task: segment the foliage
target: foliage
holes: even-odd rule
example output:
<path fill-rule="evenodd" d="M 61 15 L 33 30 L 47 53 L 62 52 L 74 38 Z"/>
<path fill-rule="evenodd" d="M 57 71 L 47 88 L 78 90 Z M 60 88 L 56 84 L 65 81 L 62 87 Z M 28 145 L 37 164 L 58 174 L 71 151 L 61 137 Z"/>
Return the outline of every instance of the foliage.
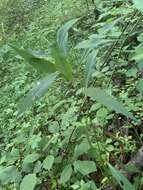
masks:
<path fill-rule="evenodd" d="M 0 139 L 1 143 L 0 148 L 0 189 L 13 189 L 17 190 L 32 189 L 38 190 L 45 189 L 55 190 L 59 189 L 92 190 L 116 189 L 119 184 L 123 190 L 142 188 L 142 171 L 138 169 L 137 176 L 131 182 L 120 172 L 113 165 L 121 166 L 125 164 L 131 159 L 132 155 L 142 143 L 143 138 L 142 131 L 142 99 L 143 87 L 142 74 L 143 66 L 142 62 L 143 58 L 142 50 L 143 44 L 142 21 L 142 2 L 138 0 L 132 2 L 120 0 L 110 1 L 102 0 L 91 1 L 87 0 L 83 1 L 58 0 L 48 1 L 27 0 L 11 1 L 0 1 L 1 32 L 0 30 L 0 58 L 1 68 L 0 73 L 1 77 L 0 84 L 1 89 L 0 94 L 0 118 L 1 132 Z M 19 102 L 20 106 L 18 111 Z"/>

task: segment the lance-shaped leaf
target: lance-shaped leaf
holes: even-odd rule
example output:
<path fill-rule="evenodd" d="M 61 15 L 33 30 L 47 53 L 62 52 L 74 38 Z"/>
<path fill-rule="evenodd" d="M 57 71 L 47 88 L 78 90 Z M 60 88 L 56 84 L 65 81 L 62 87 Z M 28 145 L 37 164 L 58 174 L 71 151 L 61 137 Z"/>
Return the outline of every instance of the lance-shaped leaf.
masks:
<path fill-rule="evenodd" d="M 119 185 L 120 185 L 123 190 L 135 190 L 134 186 L 133 186 L 123 174 L 120 173 L 122 172 L 120 172 L 111 165 L 109 163 L 108 165 L 112 175 L 117 181 Z"/>
<path fill-rule="evenodd" d="M 92 74 L 93 73 L 96 62 L 96 59 L 97 51 L 93 50 L 88 56 L 87 58 L 87 62 L 85 66 L 85 86 L 87 87 Z"/>
<path fill-rule="evenodd" d="M 10 43 L 10 47 L 11 47 L 26 61 L 31 65 L 38 71 L 42 73 L 52 73 L 56 71 L 55 66 L 54 64 L 45 58 L 37 54 L 36 54 L 30 50 L 19 48 L 11 44 Z"/>
<path fill-rule="evenodd" d="M 57 72 L 50 74 L 47 76 L 38 81 L 34 88 L 31 90 L 30 91 L 27 95 L 21 102 L 19 112 L 18 114 L 19 116 L 24 113 L 26 109 L 30 107 L 35 101 L 44 95 L 51 86 L 55 80 L 59 73 Z"/>
<path fill-rule="evenodd" d="M 90 97 L 94 100 L 99 102 L 108 108 L 124 115 L 129 118 L 133 119 L 133 120 L 137 121 L 137 120 L 133 115 L 133 114 L 128 111 L 117 99 L 111 96 L 106 93 L 105 92 L 105 91 L 99 88 L 89 88 L 85 89 L 85 91 L 86 95 Z"/>
<path fill-rule="evenodd" d="M 66 58 L 62 55 L 60 50 L 58 46 L 57 45 L 53 45 L 52 52 L 52 56 L 55 60 L 55 64 L 56 70 L 60 71 L 64 77 L 68 80 L 71 80 L 72 78 L 72 68 L 70 64 L 68 62 Z"/>
<path fill-rule="evenodd" d="M 64 56 L 67 56 L 68 48 L 68 33 L 69 29 L 80 19 L 73 19 L 71 20 L 66 23 L 58 30 L 57 35 L 57 43 L 61 51 Z"/>
<path fill-rule="evenodd" d="M 78 49 L 89 49 L 98 48 L 100 46 L 105 45 L 103 46 L 108 45 L 110 44 L 108 43 L 112 41 L 107 39 L 102 38 L 105 36 L 95 35 L 91 35 L 88 40 L 85 40 L 77 44 L 75 48 Z"/>

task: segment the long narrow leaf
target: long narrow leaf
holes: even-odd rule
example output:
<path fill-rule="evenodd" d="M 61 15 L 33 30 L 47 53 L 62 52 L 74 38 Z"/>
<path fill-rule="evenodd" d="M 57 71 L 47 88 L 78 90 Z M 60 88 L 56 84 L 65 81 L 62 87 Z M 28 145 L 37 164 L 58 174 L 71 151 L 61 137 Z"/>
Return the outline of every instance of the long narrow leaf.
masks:
<path fill-rule="evenodd" d="M 71 66 L 63 55 L 62 55 L 60 50 L 58 46 L 56 45 L 54 45 L 52 49 L 52 55 L 55 60 L 55 64 L 56 70 L 61 72 L 64 77 L 68 80 L 71 80 L 72 78 L 72 68 Z"/>
<path fill-rule="evenodd" d="M 69 29 L 80 19 L 73 19 L 71 20 L 66 23 L 58 30 L 57 35 L 57 43 L 60 49 L 64 56 L 67 56 L 68 50 L 68 33 Z"/>
<path fill-rule="evenodd" d="M 97 51 L 93 50 L 88 56 L 87 58 L 87 62 L 85 66 L 85 86 L 87 87 L 92 74 L 93 73 L 96 62 L 96 59 Z"/>
<path fill-rule="evenodd" d="M 133 114 L 128 111 L 117 99 L 111 96 L 110 96 L 106 93 L 105 92 L 105 91 L 99 88 L 87 88 L 85 91 L 86 95 L 90 97 L 94 100 L 99 102 L 108 108 L 124 115 L 129 118 L 133 119 L 133 120 L 137 121 L 135 117 L 134 118 Z"/>
<path fill-rule="evenodd" d="M 38 99 L 44 95 L 51 86 L 56 79 L 59 73 L 57 72 L 50 74 L 47 76 L 38 81 L 34 88 L 31 90 L 30 91 L 27 95 L 21 102 L 18 114 L 18 116 L 22 116 L 20 115 L 23 114 L 26 110 L 28 108 Z"/>
<path fill-rule="evenodd" d="M 112 175 L 117 181 L 119 185 L 120 185 L 123 190 L 135 190 L 134 186 L 130 183 L 126 177 L 117 170 L 110 164 L 108 164 L 110 170 Z"/>

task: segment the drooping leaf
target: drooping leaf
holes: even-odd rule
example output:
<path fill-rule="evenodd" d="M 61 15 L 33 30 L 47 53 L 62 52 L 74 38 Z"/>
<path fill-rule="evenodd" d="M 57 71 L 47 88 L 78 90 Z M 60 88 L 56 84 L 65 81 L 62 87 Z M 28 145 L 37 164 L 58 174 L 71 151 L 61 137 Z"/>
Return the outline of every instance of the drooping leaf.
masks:
<path fill-rule="evenodd" d="M 134 186 L 133 186 L 123 174 L 120 173 L 122 172 L 120 172 L 113 167 L 112 165 L 108 164 L 109 168 L 111 172 L 111 173 L 115 179 L 116 179 L 118 183 L 121 187 L 123 190 L 135 190 Z"/>
<path fill-rule="evenodd" d="M 105 92 L 105 91 L 99 88 L 87 88 L 85 91 L 86 95 L 90 97 L 94 100 L 97 101 L 102 104 L 108 108 L 124 115 L 129 118 L 133 119 L 133 120 L 137 121 L 135 117 L 134 118 L 133 114 L 128 111 L 117 99 L 111 96 L 110 96 L 106 93 Z"/>
<path fill-rule="evenodd" d="M 67 22 L 58 30 L 57 35 L 57 41 L 58 47 L 59 47 L 61 51 L 64 56 L 67 56 L 68 50 L 68 33 L 69 29 L 80 19 L 73 19 Z"/>
<path fill-rule="evenodd" d="M 37 179 L 35 174 L 29 174 L 25 176 L 22 181 L 20 185 L 20 190 L 34 190 L 35 185 L 36 187 Z"/>
<path fill-rule="evenodd" d="M 30 50 L 19 48 L 11 44 L 9 45 L 26 61 L 35 68 L 38 72 L 45 73 L 52 73 L 56 71 L 55 66 L 54 64 L 45 58 L 36 54 Z"/>
<path fill-rule="evenodd" d="M 27 108 L 28 108 L 38 99 L 44 95 L 51 86 L 56 79 L 56 77 L 57 77 L 59 73 L 57 72 L 50 74 L 47 76 L 38 81 L 35 87 L 33 87 L 33 89 L 29 91 L 29 92 L 25 98 L 21 101 L 19 110 L 18 114 L 19 116 L 25 112 Z"/>
<path fill-rule="evenodd" d="M 24 158 L 23 162 L 26 163 L 32 163 L 36 161 L 37 160 L 39 160 L 37 159 L 41 156 L 40 155 L 36 153 L 33 153 L 28 155 Z"/>
<path fill-rule="evenodd" d="M 141 11 L 143 11 L 143 4 L 142 0 L 133 0 L 133 2 L 136 8 L 140 10 Z"/>
<path fill-rule="evenodd" d="M 95 162 L 91 161 L 81 161 L 79 160 L 74 162 L 74 166 L 75 170 L 80 172 L 81 174 L 86 175 L 90 174 L 91 173 L 96 171 L 97 170 L 96 167 Z"/>
<path fill-rule="evenodd" d="M 55 60 L 55 64 L 56 70 L 60 71 L 64 77 L 68 80 L 71 80 L 72 78 L 72 68 L 70 64 L 68 62 L 66 58 L 62 55 L 60 50 L 57 45 L 53 45 L 52 51 L 52 55 Z"/>
<path fill-rule="evenodd" d="M 66 165 L 61 174 L 60 181 L 62 184 L 67 183 L 65 182 L 69 181 L 73 171 L 71 165 L 71 164 L 67 165 Z"/>
<path fill-rule="evenodd" d="M 43 168 L 49 170 L 52 168 L 54 161 L 54 156 L 50 155 L 49 154 L 43 162 Z"/>
<path fill-rule="evenodd" d="M 89 54 L 87 58 L 87 62 L 85 68 L 85 86 L 87 87 L 91 76 L 94 70 L 94 69 L 96 62 L 97 51 L 93 50 L 95 51 L 93 51 Z"/>

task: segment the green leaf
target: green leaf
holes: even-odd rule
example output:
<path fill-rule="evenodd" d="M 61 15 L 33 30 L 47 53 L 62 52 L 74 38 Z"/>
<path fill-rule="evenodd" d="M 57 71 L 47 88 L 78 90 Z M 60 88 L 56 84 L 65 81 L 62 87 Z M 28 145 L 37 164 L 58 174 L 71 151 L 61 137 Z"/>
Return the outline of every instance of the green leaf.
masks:
<path fill-rule="evenodd" d="M 143 94 L 143 79 L 140 79 L 137 85 L 137 90 L 141 93 Z"/>
<path fill-rule="evenodd" d="M 72 169 L 71 164 L 67 165 L 66 165 L 61 174 L 60 181 L 62 184 L 63 184 L 70 180 L 73 170 Z"/>
<path fill-rule="evenodd" d="M 85 91 L 86 95 L 90 97 L 94 100 L 99 102 L 105 106 L 109 109 L 116 111 L 118 113 L 120 113 L 124 115 L 129 118 L 133 119 L 133 120 L 137 121 L 135 117 L 134 118 L 133 114 L 128 111 L 127 110 L 121 103 L 116 100 L 117 99 L 113 97 L 108 95 L 109 94 L 105 93 L 105 91 L 99 88 L 89 88 L 85 89 Z"/>
<path fill-rule="evenodd" d="M 30 50 L 19 48 L 11 44 L 10 43 L 10 47 L 11 47 L 23 58 L 38 71 L 42 73 L 52 73 L 56 71 L 55 66 L 54 64 L 45 58 L 39 56 L 35 54 Z"/>
<path fill-rule="evenodd" d="M 56 122 L 51 122 L 53 123 L 49 124 L 48 128 L 49 132 L 55 134 L 59 132 L 59 126 L 58 122 L 54 121 Z"/>
<path fill-rule="evenodd" d="M 74 156 L 77 157 L 78 157 L 84 153 L 87 153 L 90 147 L 88 142 L 87 139 L 83 139 L 83 141 L 78 145 L 76 145 L 74 152 Z"/>
<path fill-rule="evenodd" d="M 96 35 L 91 35 L 88 40 L 85 40 L 77 44 L 75 48 L 78 49 L 90 49 L 97 48 L 102 45 L 105 45 L 103 46 L 108 45 L 109 45 L 108 41 L 109 42 L 112 40 L 104 39 L 103 36 L 99 35 L 94 34 Z"/>
<path fill-rule="evenodd" d="M 35 172 L 35 174 L 40 172 L 42 167 L 42 165 L 41 161 L 37 161 L 35 164 L 33 171 L 34 174 Z"/>
<path fill-rule="evenodd" d="M 134 186 L 133 186 L 123 174 L 120 173 L 122 172 L 120 172 L 113 167 L 112 165 L 108 164 L 109 168 L 111 172 L 111 173 L 115 179 L 116 179 L 118 183 L 121 187 L 123 190 L 135 190 Z"/>
<path fill-rule="evenodd" d="M 37 100 L 44 95 L 45 95 L 45 94 L 51 86 L 56 79 L 56 77 L 57 77 L 59 73 L 57 72 L 50 74 L 47 76 L 38 81 L 35 87 L 34 88 L 30 90 L 26 97 L 21 101 L 19 110 L 18 115 L 19 116 L 21 116 L 26 110 L 28 108 Z"/>
<path fill-rule="evenodd" d="M 67 80 L 71 80 L 72 78 L 72 68 L 71 66 L 63 55 L 62 55 L 60 50 L 57 45 L 53 45 L 52 51 L 52 55 L 55 60 L 55 64 L 56 70 L 60 71 L 62 74 Z"/>
<path fill-rule="evenodd" d="M 81 161 L 79 160 L 74 162 L 74 166 L 75 170 L 80 172 L 81 174 L 86 175 L 90 174 L 91 173 L 96 171 L 97 170 L 96 167 L 95 162 L 91 161 Z"/>
<path fill-rule="evenodd" d="M 136 8 L 140 10 L 141 11 L 143 11 L 143 4 L 142 0 L 133 0 L 133 2 Z"/>
<path fill-rule="evenodd" d="M 80 19 L 73 19 L 67 22 L 58 30 L 57 35 L 57 41 L 58 47 L 59 47 L 61 51 L 64 56 L 67 56 L 68 48 L 68 33 L 69 29 Z"/>
<path fill-rule="evenodd" d="M 6 184 L 11 182 L 15 182 L 19 174 L 17 171 L 16 167 L 14 166 L 8 166 L 8 167 L 0 169 L 0 180 L 2 184 Z"/>
<path fill-rule="evenodd" d="M 32 163 L 39 159 L 40 155 L 36 153 L 32 153 L 32 154 L 27 155 L 23 161 L 25 163 Z"/>
<path fill-rule="evenodd" d="M 35 174 L 29 174 L 25 176 L 22 181 L 20 185 L 20 190 L 34 190 L 35 185 L 36 187 L 37 179 Z"/>
<path fill-rule="evenodd" d="M 97 51 L 93 50 L 95 51 L 93 51 L 89 54 L 87 58 L 87 62 L 85 66 L 85 86 L 87 87 L 91 76 L 94 70 L 94 69 L 96 62 Z"/>
<path fill-rule="evenodd" d="M 49 154 L 43 162 L 43 168 L 49 170 L 52 168 L 54 161 L 54 156 L 50 155 Z"/>

